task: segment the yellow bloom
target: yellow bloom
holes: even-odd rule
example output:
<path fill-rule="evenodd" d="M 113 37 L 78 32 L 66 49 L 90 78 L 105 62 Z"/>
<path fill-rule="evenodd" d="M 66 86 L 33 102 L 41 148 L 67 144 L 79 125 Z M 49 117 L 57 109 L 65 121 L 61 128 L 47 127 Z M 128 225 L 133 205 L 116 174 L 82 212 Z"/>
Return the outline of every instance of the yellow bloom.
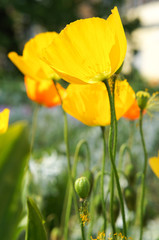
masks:
<path fill-rule="evenodd" d="M 62 78 L 67 81 L 71 83 L 81 84 L 84 83 L 96 83 L 103 80 L 103 79 L 108 78 L 112 75 L 119 69 L 122 64 L 125 57 L 127 45 L 125 35 L 117 7 L 112 10 L 112 13 L 107 20 L 97 17 L 85 19 L 78 20 L 68 25 L 62 30 L 60 34 L 56 36 L 51 44 L 45 50 L 43 55 L 44 59 L 56 72 Z"/>
<path fill-rule="evenodd" d="M 153 157 L 149 159 L 149 164 L 151 168 L 158 178 L 159 178 L 159 151 L 158 153 L 158 157 Z"/>
<path fill-rule="evenodd" d="M 105 85 L 102 81 L 98 83 L 94 84 L 77 85 L 79 84 L 70 84 L 66 90 L 66 94 L 63 100 L 63 109 L 68 113 L 85 124 L 91 126 L 97 126 L 95 125 L 104 126 L 110 124 L 110 110 L 108 93 Z M 116 114 L 117 120 L 128 110 L 133 103 L 135 99 L 135 94 L 133 90 L 127 82 L 126 80 L 122 81 L 116 80 L 115 89 L 115 104 Z"/>
<path fill-rule="evenodd" d="M 5 109 L 1 112 L 0 113 L 0 134 L 2 134 L 6 132 L 8 128 L 9 116 L 10 110 L 6 108 L 7 109 Z"/>
<path fill-rule="evenodd" d="M 24 79 L 26 90 L 27 95 L 31 100 L 36 102 L 47 107 L 54 107 L 61 104 L 61 102 L 60 95 L 62 99 L 62 97 L 65 93 L 65 89 L 59 84 L 57 83 L 56 87 L 54 83 L 52 80 L 42 81 L 36 81 L 26 76 L 25 75 Z"/>
<path fill-rule="evenodd" d="M 48 32 L 44 33 L 41 33 L 37 35 L 26 43 L 24 47 L 23 54 L 24 55 L 20 56 L 15 52 L 11 52 L 7 55 L 10 59 L 23 74 L 32 78 L 36 80 L 59 79 L 59 76 L 44 62 L 39 58 L 43 49 L 48 45 L 50 44 L 57 34 L 56 32 Z"/>

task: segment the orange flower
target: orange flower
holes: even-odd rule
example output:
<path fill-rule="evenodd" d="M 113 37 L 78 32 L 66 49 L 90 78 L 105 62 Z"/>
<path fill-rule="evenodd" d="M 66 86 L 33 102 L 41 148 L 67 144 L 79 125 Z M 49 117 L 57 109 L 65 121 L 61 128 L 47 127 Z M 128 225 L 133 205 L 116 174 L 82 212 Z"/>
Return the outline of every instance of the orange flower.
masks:
<path fill-rule="evenodd" d="M 140 109 L 137 103 L 137 102 L 136 98 L 135 100 L 131 106 L 128 110 L 123 116 L 123 117 L 133 121 L 134 120 L 138 119 L 140 115 Z M 145 115 L 146 111 L 146 110 L 144 110 L 143 112 Z"/>
<path fill-rule="evenodd" d="M 54 82 L 52 80 L 42 81 L 37 81 L 26 76 L 25 75 L 24 80 L 26 88 L 27 95 L 31 100 L 48 107 L 53 107 L 61 104 L 61 100 L 60 97 L 61 96 L 62 97 L 65 92 L 65 89 L 60 86 L 62 85 L 58 84 L 55 86 Z M 58 88 L 58 93 L 57 91 Z M 57 90 L 56 88 L 57 87 Z M 60 96 L 59 95 L 60 94 Z"/>

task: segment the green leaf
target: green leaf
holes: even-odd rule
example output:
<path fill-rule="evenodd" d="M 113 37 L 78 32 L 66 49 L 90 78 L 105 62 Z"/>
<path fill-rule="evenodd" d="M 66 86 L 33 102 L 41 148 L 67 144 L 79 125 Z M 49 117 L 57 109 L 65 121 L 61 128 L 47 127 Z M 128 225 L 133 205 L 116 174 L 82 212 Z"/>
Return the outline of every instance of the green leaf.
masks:
<path fill-rule="evenodd" d="M 22 183 L 25 172 L 27 162 L 27 158 L 29 153 L 28 130 L 26 122 L 20 122 L 12 125 L 10 127 L 6 133 L 0 136 L 0 235 L 3 240 L 13 239 L 18 224 L 22 213 L 22 204 L 21 199 L 22 191 Z"/>
<path fill-rule="evenodd" d="M 36 205 L 32 198 L 28 198 L 27 202 L 28 210 L 28 222 L 26 236 L 25 240 L 47 240 L 46 230 L 45 229 L 44 225 L 44 221 L 39 210 Z"/>

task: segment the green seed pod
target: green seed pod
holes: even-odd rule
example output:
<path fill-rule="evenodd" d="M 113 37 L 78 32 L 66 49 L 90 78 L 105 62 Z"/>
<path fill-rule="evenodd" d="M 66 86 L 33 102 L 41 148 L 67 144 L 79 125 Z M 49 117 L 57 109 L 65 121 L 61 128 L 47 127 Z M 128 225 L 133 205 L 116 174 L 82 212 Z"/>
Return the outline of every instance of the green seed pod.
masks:
<path fill-rule="evenodd" d="M 125 202 L 127 206 L 127 208 L 131 211 L 135 211 L 136 205 L 136 193 L 134 189 L 130 186 L 127 186 L 124 190 L 124 194 Z"/>
<path fill-rule="evenodd" d="M 136 93 L 136 97 L 138 105 L 141 110 L 144 110 L 146 107 L 148 101 L 150 97 L 150 94 L 148 92 L 144 91 L 140 91 Z"/>
<path fill-rule="evenodd" d="M 93 173 L 89 170 L 86 170 L 82 175 L 82 176 L 87 178 L 90 184 L 90 187 L 89 196 L 92 190 L 94 179 Z"/>
<path fill-rule="evenodd" d="M 83 199 L 87 197 L 88 197 L 90 189 L 90 185 L 88 179 L 85 177 L 82 177 L 78 178 L 75 182 L 75 189 L 79 197 Z"/>
<path fill-rule="evenodd" d="M 125 170 L 125 174 L 127 178 L 130 185 L 133 185 L 135 180 L 136 175 L 136 171 L 134 166 L 131 164 L 130 164 L 126 166 Z"/>

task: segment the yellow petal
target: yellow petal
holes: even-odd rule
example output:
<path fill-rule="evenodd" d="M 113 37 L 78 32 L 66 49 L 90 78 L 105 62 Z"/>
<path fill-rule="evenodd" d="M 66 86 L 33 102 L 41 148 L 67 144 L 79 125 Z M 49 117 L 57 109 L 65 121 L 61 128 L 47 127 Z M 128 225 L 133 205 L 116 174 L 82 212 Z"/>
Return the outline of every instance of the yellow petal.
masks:
<path fill-rule="evenodd" d="M 119 14 L 117 7 L 114 7 L 113 11 L 112 9 L 112 14 L 109 16 L 107 20 L 109 25 L 110 25 L 113 32 L 114 32 L 115 38 L 115 44 L 111 50 L 110 54 L 111 68 L 112 73 L 114 73 L 119 69 L 123 62 L 126 54 L 127 47 L 127 43 L 123 27 Z"/>
<path fill-rule="evenodd" d="M 57 84 L 58 89 L 59 93 L 58 93 L 54 83 L 52 80 L 42 81 L 37 81 L 28 77 L 26 75 L 24 79 L 26 88 L 27 95 L 31 100 L 36 102 L 47 107 L 53 107 L 61 104 L 61 99 L 65 91 L 60 85 L 61 84 Z M 60 92 L 61 97 L 60 99 L 59 94 Z"/>
<path fill-rule="evenodd" d="M 43 47 L 44 48 L 51 43 L 55 36 L 58 35 L 56 32 L 48 32 L 44 33 L 41 33 L 37 35 L 26 43 L 24 47 L 23 54 L 23 56 L 19 56 L 16 52 L 11 52 L 7 55 L 10 59 L 23 74 L 31 77 L 37 80 L 44 79 L 59 79 L 59 76 L 43 61 L 40 58 Z"/>
<path fill-rule="evenodd" d="M 83 123 L 90 126 L 97 126 L 97 125 L 101 126 L 110 125 L 110 108 L 108 94 L 104 82 L 98 82 L 100 83 L 80 85 L 76 84 L 70 84 L 67 89 L 65 98 L 63 100 L 63 107 L 65 111 Z M 134 101 L 135 97 L 135 93 L 127 82 L 126 80 L 124 81 L 117 81 L 115 89 L 115 101 L 116 115 L 118 120 L 124 114 Z"/>
<path fill-rule="evenodd" d="M 90 18 L 86 19 L 78 20 L 68 25 L 61 32 L 45 50 L 43 54 L 45 60 L 62 78 L 71 83 L 81 84 L 82 83 L 96 83 L 104 79 L 109 77 L 119 68 L 123 61 L 125 56 L 126 48 L 126 39 L 117 8 L 114 8 L 110 17 L 106 20 L 99 18 Z"/>
<path fill-rule="evenodd" d="M 149 159 L 149 164 L 152 170 L 159 179 L 159 156 L 157 157 L 153 157 Z"/>
<path fill-rule="evenodd" d="M 10 111 L 10 110 L 6 108 L 7 109 L 5 109 L 1 112 L 0 113 L 0 134 L 2 134 L 6 132 L 8 128 L 9 117 Z"/>

